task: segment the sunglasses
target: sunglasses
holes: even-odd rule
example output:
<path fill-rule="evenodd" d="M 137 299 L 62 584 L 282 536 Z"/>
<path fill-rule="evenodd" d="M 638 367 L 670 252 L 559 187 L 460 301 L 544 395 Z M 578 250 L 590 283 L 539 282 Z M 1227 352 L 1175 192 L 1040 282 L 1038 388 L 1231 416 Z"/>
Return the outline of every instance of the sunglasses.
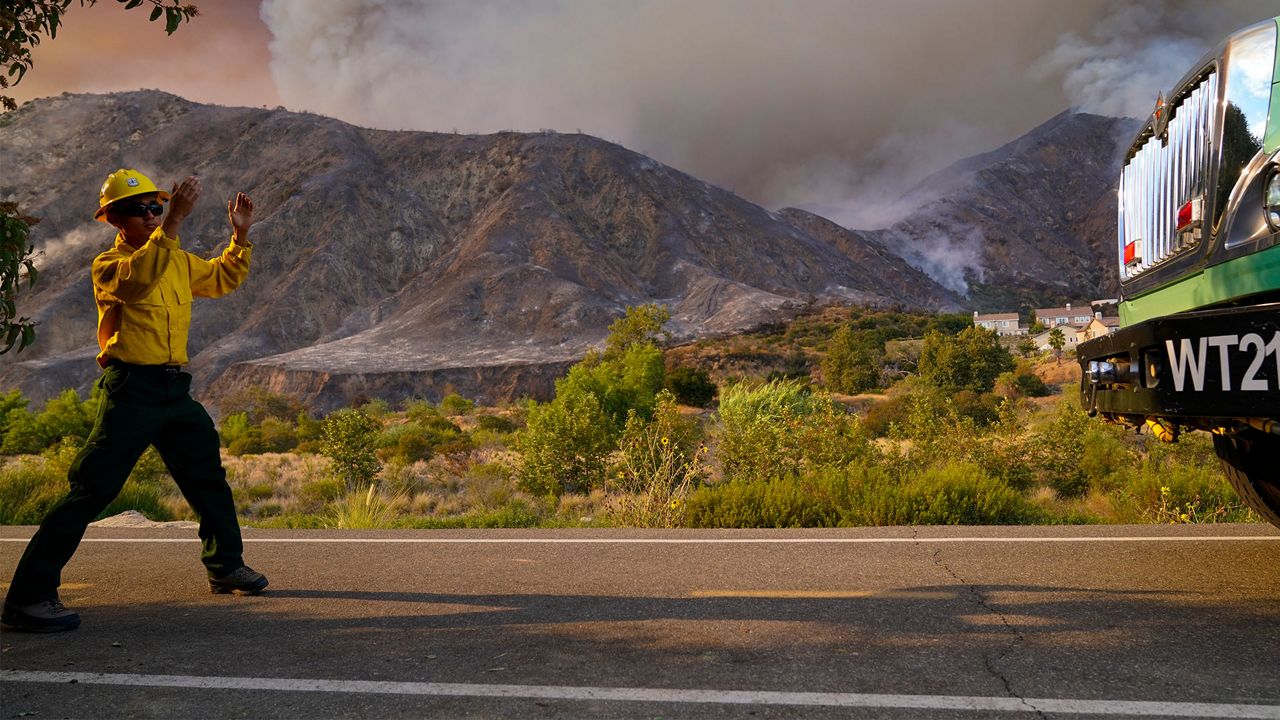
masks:
<path fill-rule="evenodd" d="M 148 203 L 139 202 L 127 203 L 123 203 L 117 206 L 117 210 L 121 215 L 129 217 L 145 217 L 149 214 L 158 217 L 162 215 L 164 211 L 164 204 L 155 201 Z"/>

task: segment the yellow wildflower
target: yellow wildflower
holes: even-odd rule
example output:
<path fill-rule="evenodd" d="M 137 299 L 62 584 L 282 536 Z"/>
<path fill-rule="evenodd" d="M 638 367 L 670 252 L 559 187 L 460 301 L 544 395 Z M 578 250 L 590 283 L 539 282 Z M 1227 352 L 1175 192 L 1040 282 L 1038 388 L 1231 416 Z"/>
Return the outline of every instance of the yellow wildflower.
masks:
<path fill-rule="evenodd" d="M 669 444 L 669 438 L 664 436 L 660 439 L 661 445 L 665 446 Z"/>
<path fill-rule="evenodd" d="M 1161 496 L 1167 496 L 1172 492 L 1168 486 L 1161 486 L 1160 490 Z"/>

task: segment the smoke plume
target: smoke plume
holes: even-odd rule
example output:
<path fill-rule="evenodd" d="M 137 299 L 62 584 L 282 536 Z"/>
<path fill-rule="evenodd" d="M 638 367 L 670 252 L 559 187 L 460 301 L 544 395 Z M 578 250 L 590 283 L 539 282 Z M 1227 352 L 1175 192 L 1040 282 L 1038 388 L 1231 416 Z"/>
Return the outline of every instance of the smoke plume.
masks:
<path fill-rule="evenodd" d="M 928 174 L 961 157 L 992 149 L 1071 105 L 1106 114 L 1146 114 L 1159 88 L 1230 28 L 1266 16 L 1266 2 L 1217 2 L 1208 11 L 1193 3 L 971 0 L 963 3 L 820 0 L 779 4 L 770 0 L 564 0 L 531 4 L 517 0 L 328 0 L 264 0 L 261 14 L 271 33 L 271 72 L 285 104 L 380 128 L 473 132 L 550 129 L 587 132 L 625 145 L 768 206 L 802 205 L 826 210 L 846 225 L 867 227 L 885 224 L 899 214 L 894 201 Z"/>

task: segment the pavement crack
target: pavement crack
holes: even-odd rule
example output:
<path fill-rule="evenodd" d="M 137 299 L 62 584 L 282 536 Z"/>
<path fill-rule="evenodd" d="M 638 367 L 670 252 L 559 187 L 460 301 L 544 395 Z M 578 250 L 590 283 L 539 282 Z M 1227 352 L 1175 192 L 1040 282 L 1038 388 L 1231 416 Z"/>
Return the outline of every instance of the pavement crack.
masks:
<path fill-rule="evenodd" d="M 1047 720 L 1047 716 L 1037 707 L 1028 701 L 1019 693 L 1015 691 L 1009 678 L 998 668 L 999 664 L 1017 648 L 1025 643 L 1026 637 L 1016 626 L 1009 622 L 1007 616 L 989 602 L 980 588 L 967 581 L 949 565 L 943 557 L 941 546 L 936 546 L 932 553 L 932 562 L 967 590 L 971 598 L 987 613 L 997 618 L 1012 638 L 1000 653 L 994 656 L 990 653 L 984 654 L 984 663 L 987 671 L 1001 683 L 1009 696 L 1017 699 L 1040 718 Z M 918 529 L 912 526 L 913 539 L 919 540 Z"/>

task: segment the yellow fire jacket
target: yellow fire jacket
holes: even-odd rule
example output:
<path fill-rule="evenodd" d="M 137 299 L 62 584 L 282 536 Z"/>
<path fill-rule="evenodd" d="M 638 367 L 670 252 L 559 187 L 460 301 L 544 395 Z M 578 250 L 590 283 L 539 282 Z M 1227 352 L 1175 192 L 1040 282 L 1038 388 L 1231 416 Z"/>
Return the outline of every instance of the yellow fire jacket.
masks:
<path fill-rule="evenodd" d="M 141 248 L 136 249 L 125 242 L 123 235 L 118 235 L 113 248 L 97 256 L 92 265 L 92 277 L 98 314 L 99 365 L 105 367 L 110 360 L 147 365 L 182 365 L 188 363 L 187 344 L 193 297 L 218 297 L 234 291 L 248 275 L 251 247 L 237 245 L 234 240 L 218 258 L 205 260 L 182 250 L 177 237 L 170 237 L 158 228 Z"/>

